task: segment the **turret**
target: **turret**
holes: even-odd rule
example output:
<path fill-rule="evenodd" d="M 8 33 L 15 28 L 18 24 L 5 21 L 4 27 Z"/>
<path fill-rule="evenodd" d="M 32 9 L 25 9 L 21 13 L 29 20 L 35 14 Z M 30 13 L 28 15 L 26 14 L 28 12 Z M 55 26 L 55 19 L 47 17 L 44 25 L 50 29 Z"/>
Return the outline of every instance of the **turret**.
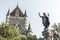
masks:
<path fill-rule="evenodd" d="M 27 34 L 29 36 L 33 35 L 32 34 L 32 32 L 31 27 L 29 22 L 29 24 Z"/>
<path fill-rule="evenodd" d="M 27 17 L 26 10 L 25 11 L 24 16 Z"/>
<path fill-rule="evenodd" d="M 8 25 L 10 13 L 10 9 L 8 9 L 8 11 L 6 15 L 6 22 Z"/>
<path fill-rule="evenodd" d="M 6 16 L 8 16 L 10 11 L 10 10 L 9 8 Z"/>

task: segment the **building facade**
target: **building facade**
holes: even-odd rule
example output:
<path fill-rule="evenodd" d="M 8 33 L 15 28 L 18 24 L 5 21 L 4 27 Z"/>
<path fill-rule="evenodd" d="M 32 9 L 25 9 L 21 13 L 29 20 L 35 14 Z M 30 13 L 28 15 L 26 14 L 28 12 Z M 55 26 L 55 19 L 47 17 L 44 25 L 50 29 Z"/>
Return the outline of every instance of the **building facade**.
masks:
<path fill-rule="evenodd" d="M 30 26 L 30 23 L 27 30 L 26 27 L 26 19 L 27 21 L 26 17 L 27 19 L 26 9 L 24 13 L 22 12 L 18 5 L 17 5 L 15 9 L 11 12 L 10 13 L 10 8 L 8 11 L 6 17 L 6 23 L 9 24 L 14 25 L 17 29 L 18 27 L 20 31 L 21 29 L 21 34 L 23 35 L 30 35 L 32 33 Z M 29 34 L 29 33 L 30 33 L 30 34 Z"/>

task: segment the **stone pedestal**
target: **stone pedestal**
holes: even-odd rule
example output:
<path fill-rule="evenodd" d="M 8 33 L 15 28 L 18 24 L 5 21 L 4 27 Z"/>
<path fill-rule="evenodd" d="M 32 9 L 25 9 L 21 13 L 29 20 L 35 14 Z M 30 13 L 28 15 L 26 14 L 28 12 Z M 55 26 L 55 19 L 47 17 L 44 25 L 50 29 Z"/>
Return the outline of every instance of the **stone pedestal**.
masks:
<path fill-rule="evenodd" d="M 45 31 L 42 32 L 42 34 L 44 38 L 44 40 L 53 40 L 53 30 L 47 28 L 43 30 Z"/>

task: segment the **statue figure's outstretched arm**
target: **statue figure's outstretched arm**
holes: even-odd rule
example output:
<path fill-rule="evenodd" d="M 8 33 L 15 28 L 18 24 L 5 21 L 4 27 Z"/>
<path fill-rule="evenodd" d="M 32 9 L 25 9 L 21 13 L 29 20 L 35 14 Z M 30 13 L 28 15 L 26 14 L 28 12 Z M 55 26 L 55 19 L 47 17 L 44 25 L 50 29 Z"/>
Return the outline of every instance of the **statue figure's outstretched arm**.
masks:
<path fill-rule="evenodd" d="M 43 17 L 39 14 L 41 13 L 38 13 L 40 17 Z"/>

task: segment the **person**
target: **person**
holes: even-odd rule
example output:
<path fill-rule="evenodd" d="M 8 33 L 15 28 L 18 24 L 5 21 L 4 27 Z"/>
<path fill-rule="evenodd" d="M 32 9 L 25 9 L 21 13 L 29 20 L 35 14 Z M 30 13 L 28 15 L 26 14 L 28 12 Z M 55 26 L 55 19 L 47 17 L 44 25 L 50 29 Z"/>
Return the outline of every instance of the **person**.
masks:
<path fill-rule="evenodd" d="M 50 23 L 49 20 L 49 16 L 48 18 L 49 14 L 48 15 L 47 17 L 45 13 L 44 12 L 42 17 L 39 12 L 39 15 L 42 19 L 43 26 L 45 26 L 45 28 L 48 28 Z"/>

